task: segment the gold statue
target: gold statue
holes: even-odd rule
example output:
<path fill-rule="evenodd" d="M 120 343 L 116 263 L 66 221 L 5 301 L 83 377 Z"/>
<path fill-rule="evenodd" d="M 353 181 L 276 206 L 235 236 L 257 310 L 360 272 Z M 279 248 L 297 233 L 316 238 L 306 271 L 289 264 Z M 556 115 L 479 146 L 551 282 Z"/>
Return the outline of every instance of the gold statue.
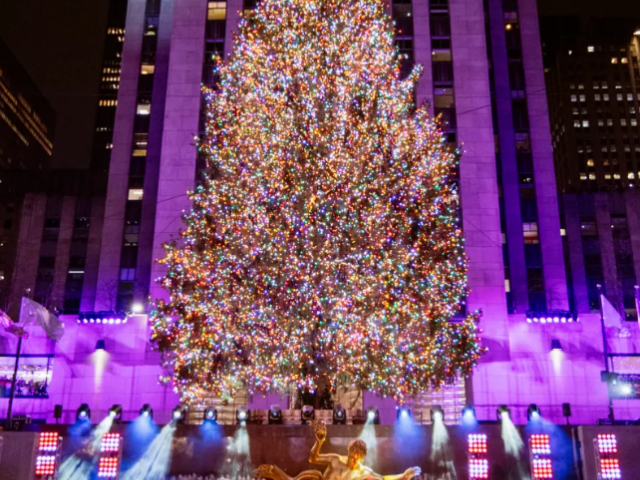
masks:
<path fill-rule="evenodd" d="M 288 476 L 285 472 L 275 465 L 261 465 L 256 471 L 256 477 L 271 480 L 403 480 L 410 480 L 417 476 L 421 475 L 421 469 L 417 467 L 410 468 L 402 474 L 384 476 L 376 473 L 361 463 L 367 452 L 367 445 L 361 440 L 352 440 L 348 447 L 347 457 L 336 454 L 321 454 L 320 450 L 326 439 L 326 425 L 321 421 L 315 421 L 313 425 L 316 441 L 310 453 L 309 462 L 320 465 L 328 465 L 324 473 L 316 470 L 307 470 L 292 478 Z"/>

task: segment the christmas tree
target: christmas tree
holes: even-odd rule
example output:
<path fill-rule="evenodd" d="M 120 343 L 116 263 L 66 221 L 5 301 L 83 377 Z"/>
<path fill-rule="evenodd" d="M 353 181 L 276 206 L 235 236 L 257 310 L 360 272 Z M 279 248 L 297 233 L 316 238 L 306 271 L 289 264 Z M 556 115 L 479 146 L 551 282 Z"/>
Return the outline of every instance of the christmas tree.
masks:
<path fill-rule="evenodd" d="M 319 382 L 345 383 L 401 399 L 468 373 L 482 353 L 477 334 L 477 313 L 459 322 L 450 322 L 467 292 L 466 261 L 452 177 L 459 155 L 448 147 L 436 122 L 429 118 L 427 105 L 416 107 L 413 93 L 420 73 L 418 66 L 405 80 L 400 77 L 400 55 L 394 45 L 393 28 L 382 0 L 265 0 L 240 26 L 230 62 L 219 67 L 220 89 L 207 92 L 207 129 L 200 148 L 209 161 L 205 182 L 192 193 L 193 206 L 179 240 L 166 246 L 166 275 L 161 281 L 170 299 L 158 302 L 153 317 L 153 341 L 163 356 L 164 365 L 183 401 L 196 402 L 206 393 L 232 397 L 240 388 L 252 391 L 281 391 L 293 388 L 316 388 Z"/>

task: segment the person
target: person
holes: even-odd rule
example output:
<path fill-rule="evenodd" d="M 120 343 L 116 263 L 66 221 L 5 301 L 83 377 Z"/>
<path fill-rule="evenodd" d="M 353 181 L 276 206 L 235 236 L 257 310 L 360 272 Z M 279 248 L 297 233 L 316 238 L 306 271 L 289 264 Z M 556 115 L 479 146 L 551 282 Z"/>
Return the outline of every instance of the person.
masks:
<path fill-rule="evenodd" d="M 354 440 L 349 443 L 346 456 L 335 454 L 321 454 L 320 450 L 326 439 L 327 428 L 324 422 L 314 422 L 313 424 L 316 441 L 310 452 L 309 463 L 328 466 L 323 473 L 316 470 L 308 470 L 301 473 L 292 479 L 276 465 L 261 465 L 256 471 L 256 477 L 271 480 L 403 480 L 411 480 L 415 477 L 421 475 L 421 470 L 418 466 L 407 469 L 404 473 L 395 475 L 380 475 L 362 464 L 367 452 L 367 447 L 365 442 L 361 440 Z"/>

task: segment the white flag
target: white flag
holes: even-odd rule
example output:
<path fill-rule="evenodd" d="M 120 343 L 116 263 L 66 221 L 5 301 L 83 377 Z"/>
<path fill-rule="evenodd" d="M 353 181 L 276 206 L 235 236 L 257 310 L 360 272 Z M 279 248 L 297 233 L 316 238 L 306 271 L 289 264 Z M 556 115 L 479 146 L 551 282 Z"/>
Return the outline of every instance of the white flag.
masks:
<path fill-rule="evenodd" d="M 64 325 L 57 317 L 52 314 L 43 306 L 38 303 L 23 296 L 21 307 L 19 325 L 23 327 L 35 324 L 41 326 L 45 331 L 48 337 L 55 341 L 60 340 L 64 333 Z"/>
<path fill-rule="evenodd" d="M 615 327 L 622 330 L 622 318 L 620 314 L 614 306 L 608 300 L 605 295 L 601 294 L 602 315 L 604 319 L 604 323 L 606 327 Z"/>

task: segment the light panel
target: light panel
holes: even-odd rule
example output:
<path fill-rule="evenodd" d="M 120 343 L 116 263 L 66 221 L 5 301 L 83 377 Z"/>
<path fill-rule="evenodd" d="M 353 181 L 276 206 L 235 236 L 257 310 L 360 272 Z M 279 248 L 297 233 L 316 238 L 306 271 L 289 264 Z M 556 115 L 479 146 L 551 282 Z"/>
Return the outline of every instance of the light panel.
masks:
<path fill-rule="evenodd" d="M 468 434 L 468 450 L 469 472 L 469 480 L 483 480 L 489 478 L 489 463 L 486 457 L 488 449 L 487 446 L 487 436 L 484 434 Z"/>
<path fill-rule="evenodd" d="M 608 480 L 623 479 L 618 457 L 618 446 L 616 434 L 598 434 L 594 441 L 594 445 L 596 457 L 596 467 L 600 478 L 604 480 Z"/>
<path fill-rule="evenodd" d="M 45 478 L 56 477 L 59 465 L 59 456 L 62 439 L 58 432 L 42 432 L 39 434 L 38 447 L 38 452 L 35 461 L 35 474 L 36 478 Z"/>
<path fill-rule="evenodd" d="M 548 434 L 533 434 L 529 436 L 529 452 L 532 475 L 534 480 L 544 480 L 553 479 L 553 468 L 551 456 L 552 452 L 550 438 Z"/>

